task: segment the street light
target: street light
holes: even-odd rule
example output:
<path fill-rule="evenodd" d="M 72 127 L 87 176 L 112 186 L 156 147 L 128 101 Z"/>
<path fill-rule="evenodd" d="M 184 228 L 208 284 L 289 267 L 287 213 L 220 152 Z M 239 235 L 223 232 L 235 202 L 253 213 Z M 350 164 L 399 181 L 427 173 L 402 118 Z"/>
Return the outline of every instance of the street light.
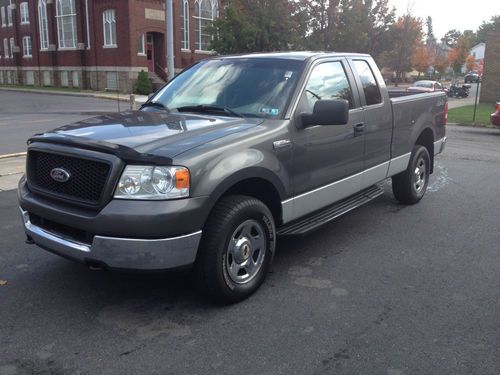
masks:
<path fill-rule="evenodd" d="M 166 46 L 168 78 L 169 81 L 174 78 L 175 74 L 174 67 L 174 45 L 173 14 L 173 0 L 165 0 L 166 24 Z"/>

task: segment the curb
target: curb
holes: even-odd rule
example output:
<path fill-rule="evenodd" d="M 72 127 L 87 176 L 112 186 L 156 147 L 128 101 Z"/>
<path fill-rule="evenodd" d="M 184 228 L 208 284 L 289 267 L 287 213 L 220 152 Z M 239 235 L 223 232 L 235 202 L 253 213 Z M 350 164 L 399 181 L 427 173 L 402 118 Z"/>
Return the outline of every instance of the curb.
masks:
<path fill-rule="evenodd" d="M 25 152 L 18 152 L 20 153 L 16 153 L 0 155 L 0 160 L 10 158 L 12 158 L 25 156 L 28 154 Z"/>
<path fill-rule="evenodd" d="M 20 92 L 50 95 L 66 95 L 78 97 L 89 97 L 101 99 L 105 99 L 112 100 L 116 101 L 117 100 L 125 102 L 130 102 L 130 99 L 116 96 L 115 97 L 101 93 L 92 93 L 65 91 L 57 91 L 45 90 L 29 89 L 4 87 L 0 87 L 0 91 L 7 91 Z"/>

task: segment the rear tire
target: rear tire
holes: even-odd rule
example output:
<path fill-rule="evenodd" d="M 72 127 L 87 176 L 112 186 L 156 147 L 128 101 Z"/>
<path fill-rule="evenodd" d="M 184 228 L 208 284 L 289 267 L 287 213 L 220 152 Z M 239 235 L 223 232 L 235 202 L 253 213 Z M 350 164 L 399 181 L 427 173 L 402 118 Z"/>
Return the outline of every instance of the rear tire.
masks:
<path fill-rule="evenodd" d="M 206 223 L 200 248 L 194 268 L 195 278 L 198 288 L 202 293 L 219 302 L 226 303 L 234 303 L 245 299 L 257 290 L 263 282 L 265 278 L 274 254 L 276 238 L 274 219 L 268 207 L 259 200 L 249 196 L 235 195 L 222 198 L 215 206 Z"/>
<path fill-rule="evenodd" d="M 419 202 L 425 194 L 428 184 L 431 166 L 429 152 L 424 146 L 419 145 L 415 145 L 413 149 L 408 168 L 404 171 L 392 177 L 392 188 L 394 196 L 400 203 L 407 204 L 414 204 Z"/>

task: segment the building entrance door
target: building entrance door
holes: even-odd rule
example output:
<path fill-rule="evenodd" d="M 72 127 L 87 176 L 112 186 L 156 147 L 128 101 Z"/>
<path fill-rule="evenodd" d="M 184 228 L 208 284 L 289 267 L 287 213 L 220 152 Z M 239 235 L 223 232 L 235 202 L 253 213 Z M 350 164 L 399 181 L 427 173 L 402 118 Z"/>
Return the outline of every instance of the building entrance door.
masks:
<path fill-rule="evenodd" d="M 149 72 L 153 72 L 155 71 L 154 50 L 154 39 L 153 34 L 148 33 L 147 36 L 146 48 L 148 69 Z"/>

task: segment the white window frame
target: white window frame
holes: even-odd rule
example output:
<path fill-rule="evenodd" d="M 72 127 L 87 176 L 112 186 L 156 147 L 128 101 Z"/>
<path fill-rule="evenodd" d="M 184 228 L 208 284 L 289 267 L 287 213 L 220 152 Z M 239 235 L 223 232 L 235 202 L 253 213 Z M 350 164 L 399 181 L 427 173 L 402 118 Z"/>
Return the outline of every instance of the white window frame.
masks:
<path fill-rule="evenodd" d="M 4 38 L 3 42 L 4 44 L 4 55 L 5 59 L 6 59 L 10 58 L 9 49 L 9 43 L 8 38 Z"/>
<path fill-rule="evenodd" d="M 117 44 L 116 21 L 116 9 L 108 9 L 103 12 L 103 37 L 104 43 L 103 48 L 117 48 Z M 107 32 L 109 32 L 109 39 L 108 41 Z"/>
<path fill-rule="evenodd" d="M 46 0 L 39 0 L 38 3 L 39 25 L 40 41 L 40 51 L 47 51 L 49 47 L 49 39 L 48 26 L 47 11 L 47 7 Z"/>
<path fill-rule="evenodd" d="M 146 34 L 144 33 L 140 35 L 138 39 L 138 51 L 137 55 L 140 56 L 146 56 Z"/>
<path fill-rule="evenodd" d="M 10 40 L 10 58 L 13 58 L 14 57 L 13 52 L 15 45 L 15 41 L 13 37 L 11 37 Z"/>
<path fill-rule="evenodd" d="M 189 8 L 189 1 L 187 0 L 183 0 L 182 8 L 181 13 L 181 49 L 186 51 L 190 50 L 190 26 L 189 13 L 190 15 Z"/>
<path fill-rule="evenodd" d="M 3 6 L 0 8 L 1 16 L 1 25 L 2 27 L 6 27 L 7 26 L 6 19 L 6 11 L 5 6 Z"/>
<path fill-rule="evenodd" d="M 27 2 L 22 2 L 20 5 L 20 10 L 21 20 L 20 24 L 22 25 L 26 25 L 30 24 L 30 18 L 29 11 L 29 7 Z"/>
<path fill-rule="evenodd" d="M 195 51 L 203 53 L 212 52 L 208 48 L 208 43 L 206 47 L 202 45 L 202 36 L 207 35 L 202 32 L 206 29 L 202 26 L 204 21 L 208 21 L 212 24 L 216 18 L 218 11 L 217 1 L 209 0 L 195 0 L 195 13 L 193 17 L 195 21 Z M 211 11 L 211 18 L 203 17 L 201 13 L 202 6 L 205 2 L 209 3 Z"/>
<path fill-rule="evenodd" d="M 30 36 L 24 36 L 23 39 L 23 57 L 26 58 L 32 58 L 32 40 Z"/>
<path fill-rule="evenodd" d="M 12 8 L 12 7 L 13 6 L 9 5 L 7 7 L 7 20 L 8 26 L 13 26 Z"/>
<path fill-rule="evenodd" d="M 76 13 L 75 0 L 56 0 L 56 15 L 58 35 L 58 44 L 60 50 L 76 50 L 77 38 Z M 63 8 L 67 7 L 71 8 L 69 13 L 63 13 Z M 65 36 L 66 32 L 70 32 L 71 37 L 67 41 L 64 36 Z"/>

